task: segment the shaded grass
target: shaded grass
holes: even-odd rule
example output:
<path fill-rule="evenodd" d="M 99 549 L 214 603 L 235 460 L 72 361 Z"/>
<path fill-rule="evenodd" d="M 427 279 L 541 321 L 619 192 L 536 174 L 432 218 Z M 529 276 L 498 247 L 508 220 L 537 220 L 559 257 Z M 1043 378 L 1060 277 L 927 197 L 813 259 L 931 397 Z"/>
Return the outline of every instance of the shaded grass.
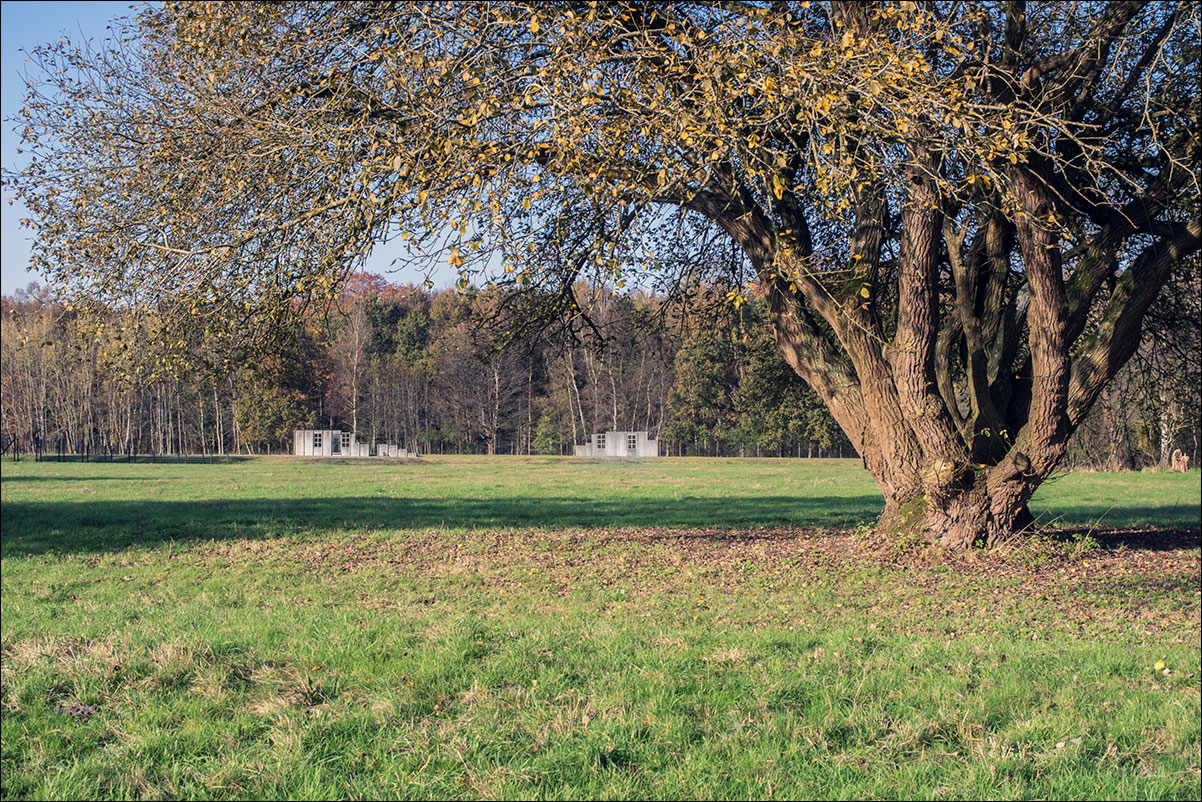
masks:
<path fill-rule="evenodd" d="M 4 555 L 51 550 L 95 551 L 176 540 L 235 537 L 260 537 L 354 529 L 373 531 L 438 528 L 713 527 L 786 526 L 842 530 L 873 522 L 883 507 L 881 496 L 857 460 L 670 459 L 638 461 L 609 461 L 540 457 L 432 457 L 418 463 L 382 464 L 372 460 L 243 459 L 232 464 L 8 463 L 4 466 L 4 521 L 19 534 L 4 538 Z M 1202 493 L 1197 470 L 1188 474 L 1069 474 L 1043 486 L 1031 506 L 1041 521 L 1060 526 L 1121 525 L 1197 526 Z"/>
<path fill-rule="evenodd" d="M 884 559 L 824 520 L 870 520 L 877 507 L 859 469 L 847 463 L 678 461 L 630 465 L 451 459 L 414 467 L 252 462 L 229 466 L 3 466 L 3 797 L 141 797 L 774 797 L 1196 798 L 1200 787 L 1198 531 L 1192 530 L 1150 549 L 1102 538 L 1100 547 L 1070 538 L 999 558 L 930 563 Z M 1171 511 L 1176 494 L 1198 493 L 1196 473 L 1187 485 L 1128 484 L 1127 497 L 1137 506 Z"/>

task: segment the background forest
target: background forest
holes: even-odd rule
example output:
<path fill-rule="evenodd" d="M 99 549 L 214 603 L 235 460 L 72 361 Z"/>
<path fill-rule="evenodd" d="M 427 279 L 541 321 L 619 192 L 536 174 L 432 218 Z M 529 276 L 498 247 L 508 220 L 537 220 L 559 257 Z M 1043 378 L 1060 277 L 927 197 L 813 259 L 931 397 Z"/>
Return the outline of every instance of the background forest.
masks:
<path fill-rule="evenodd" d="M 82 315 L 36 284 L 2 299 L 1 444 L 4 453 L 115 455 L 245 454 L 287 453 L 294 428 L 326 427 L 357 431 L 372 442 L 393 442 L 422 453 L 568 454 L 593 431 L 645 429 L 662 440 L 661 451 L 670 455 L 853 457 L 851 447 L 820 400 L 786 365 L 771 339 L 763 299 L 754 293 L 747 303 L 731 304 L 724 288 L 699 288 L 685 301 L 581 285 L 575 292 L 590 323 L 573 332 L 552 333 L 523 325 L 496 290 L 431 290 L 361 273 L 351 281 L 335 307 L 295 315 L 254 351 L 223 336 L 198 331 L 192 341 L 164 342 L 154 316 L 115 313 Z M 1122 470 L 1166 463 L 1178 447 L 1197 465 L 1199 442 L 1198 276 L 1188 277 L 1165 291 L 1138 352 L 1094 408 L 1070 447 L 1067 466 Z"/>

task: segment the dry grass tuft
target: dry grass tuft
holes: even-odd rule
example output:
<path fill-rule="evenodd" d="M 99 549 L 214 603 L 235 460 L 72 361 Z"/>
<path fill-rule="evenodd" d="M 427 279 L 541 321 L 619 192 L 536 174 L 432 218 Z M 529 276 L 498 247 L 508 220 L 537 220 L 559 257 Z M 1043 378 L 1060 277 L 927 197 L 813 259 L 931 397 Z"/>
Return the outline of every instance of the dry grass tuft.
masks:
<path fill-rule="evenodd" d="M 747 653 L 743 650 L 736 647 L 719 650 L 710 655 L 708 660 L 713 663 L 724 663 L 741 664 L 747 659 Z"/>

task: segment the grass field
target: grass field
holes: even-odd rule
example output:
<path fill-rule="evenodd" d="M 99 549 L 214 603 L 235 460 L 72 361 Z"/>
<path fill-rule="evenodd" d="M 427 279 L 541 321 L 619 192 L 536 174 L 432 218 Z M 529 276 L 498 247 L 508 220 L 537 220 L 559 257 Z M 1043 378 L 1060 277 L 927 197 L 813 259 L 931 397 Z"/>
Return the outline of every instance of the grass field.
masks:
<path fill-rule="evenodd" d="M 948 561 L 883 549 L 853 531 L 879 513 L 882 499 L 856 461 L 684 459 L 611 463 L 541 458 L 442 458 L 407 464 L 259 459 L 212 465 L 5 462 L 2 467 L 2 778 L 4 798 L 488 797 L 1197 798 L 1202 795 L 1199 521 L 1202 491 L 1198 474 L 1070 474 L 1047 486 L 1032 505 L 1042 519 L 1068 528 L 1065 535 Z"/>

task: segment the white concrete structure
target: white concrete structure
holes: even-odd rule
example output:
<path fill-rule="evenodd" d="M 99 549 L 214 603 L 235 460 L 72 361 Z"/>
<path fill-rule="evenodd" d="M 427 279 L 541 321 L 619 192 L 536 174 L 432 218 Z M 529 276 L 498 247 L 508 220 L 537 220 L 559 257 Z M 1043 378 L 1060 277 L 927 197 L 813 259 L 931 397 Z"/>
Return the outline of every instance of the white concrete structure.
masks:
<path fill-rule="evenodd" d="M 416 454 L 389 443 L 377 444 L 362 443 L 358 441 L 356 433 L 333 430 L 294 430 L 294 455 L 300 456 L 349 457 L 370 457 L 375 456 L 399 458 L 404 457 L 415 457 Z"/>
<path fill-rule="evenodd" d="M 409 451 L 405 449 L 399 448 L 396 444 L 384 443 L 375 445 L 376 451 L 375 456 L 395 458 L 413 458 L 417 456 L 416 452 Z"/>
<path fill-rule="evenodd" d="M 610 431 L 593 435 L 589 443 L 575 446 L 575 455 L 586 457 L 621 457 L 642 458 L 659 456 L 658 439 L 650 438 L 646 431 L 631 432 L 627 431 Z"/>

